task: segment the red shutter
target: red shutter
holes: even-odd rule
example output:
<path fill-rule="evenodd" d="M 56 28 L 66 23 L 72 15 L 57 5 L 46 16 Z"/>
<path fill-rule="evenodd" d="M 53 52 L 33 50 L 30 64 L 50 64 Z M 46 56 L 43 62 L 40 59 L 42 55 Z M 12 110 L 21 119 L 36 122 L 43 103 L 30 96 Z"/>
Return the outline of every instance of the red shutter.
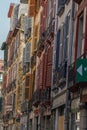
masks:
<path fill-rule="evenodd" d="M 47 58 L 48 59 L 47 64 L 47 74 L 46 77 L 47 75 L 46 80 L 46 87 L 50 87 L 51 86 L 52 72 L 52 61 L 53 51 L 53 47 L 51 47 L 48 49 L 48 53 Z"/>
<path fill-rule="evenodd" d="M 4 75 L 3 80 L 3 88 L 5 91 L 6 87 L 7 79 L 7 75 Z"/>

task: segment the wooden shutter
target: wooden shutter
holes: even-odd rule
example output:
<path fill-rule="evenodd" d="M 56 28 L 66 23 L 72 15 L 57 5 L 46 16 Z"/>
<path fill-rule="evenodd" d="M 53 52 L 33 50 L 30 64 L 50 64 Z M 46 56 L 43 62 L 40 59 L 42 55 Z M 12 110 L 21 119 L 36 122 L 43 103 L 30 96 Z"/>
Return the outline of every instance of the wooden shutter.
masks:
<path fill-rule="evenodd" d="M 58 30 L 56 37 L 56 58 L 55 69 L 58 70 L 59 60 L 59 55 L 60 43 L 60 30 Z"/>
<path fill-rule="evenodd" d="M 26 87 L 29 87 L 30 77 L 31 76 L 26 76 L 26 82 L 25 83 Z"/>
<path fill-rule="evenodd" d="M 25 16 L 24 19 L 24 33 L 25 35 L 28 34 L 28 16 Z"/>
<path fill-rule="evenodd" d="M 3 89 L 6 89 L 7 81 L 7 76 L 8 75 L 4 74 L 3 79 Z"/>
<path fill-rule="evenodd" d="M 51 86 L 52 72 L 52 63 L 53 51 L 53 47 L 51 47 L 48 49 L 47 62 L 47 70 L 46 83 L 46 87 L 50 87 Z"/>
<path fill-rule="evenodd" d="M 21 102 L 23 103 L 25 99 L 25 82 L 23 80 L 22 85 L 22 93 Z"/>
<path fill-rule="evenodd" d="M 25 66 L 26 60 L 26 48 L 23 48 L 23 56 L 22 65 Z"/>
<path fill-rule="evenodd" d="M 31 44 L 30 43 L 26 43 L 25 53 L 26 57 L 25 55 L 26 59 L 24 60 L 27 62 L 25 63 L 30 63 L 30 56 Z"/>
<path fill-rule="evenodd" d="M 47 70 L 47 52 L 45 52 L 44 57 L 44 68 L 43 72 L 44 70 L 43 74 L 44 72 L 43 83 L 43 89 L 47 88 L 46 87 L 46 82 Z"/>
<path fill-rule="evenodd" d="M 44 53 L 42 56 L 40 67 L 40 88 L 43 89 L 44 76 Z"/>
<path fill-rule="evenodd" d="M 14 30 L 16 26 L 18 21 L 18 15 L 19 5 L 17 5 L 14 7 L 13 18 L 13 28 Z"/>
<path fill-rule="evenodd" d="M 59 64 L 61 64 L 63 60 L 63 25 L 60 30 L 60 45 L 59 58 Z"/>

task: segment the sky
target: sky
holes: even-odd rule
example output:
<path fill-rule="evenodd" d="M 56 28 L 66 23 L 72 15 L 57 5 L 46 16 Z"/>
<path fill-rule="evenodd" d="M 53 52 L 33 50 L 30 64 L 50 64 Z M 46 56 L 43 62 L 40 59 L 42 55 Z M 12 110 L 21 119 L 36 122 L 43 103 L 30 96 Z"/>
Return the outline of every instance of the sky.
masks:
<path fill-rule="evenodd" d="M 6 42 L 6 38 L 10 28 L 10 23 L 9 19 L 7 15 L 8 15 L 9 7 L 10 7 L 10 3 L 19 3 L 20 0 L 0 0 L 0 48 L 2 44 L 5 40 Z M 0 59 L 3 59 L 3 51 L 0 51 Z"/>

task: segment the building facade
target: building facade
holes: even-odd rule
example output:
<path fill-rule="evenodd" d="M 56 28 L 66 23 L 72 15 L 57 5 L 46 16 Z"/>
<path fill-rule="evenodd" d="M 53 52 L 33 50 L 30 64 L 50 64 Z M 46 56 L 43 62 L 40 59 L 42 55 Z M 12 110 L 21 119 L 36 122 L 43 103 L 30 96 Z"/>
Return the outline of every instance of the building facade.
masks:
<path fill-rule="evenodd" d="M 71 95 L 69 91 L 68 90 L 68 72 L 69 64 L 71 64 L 73 60 L 73 47 L 74 29 L 74 20 L 75 2 L 74 4 L 73 0 L 68 0 L 62 1 L 58 0 L 54 2 L 56 2 L 55 15 L 55 34 L 54 43 L 53 60 L 53 73 L 52 78 L 53 76 L 52 91 L 52 105 L 53 123 L 53 128 L 56 130 L 67 130 L 71 129 L 70 126 L 70 109 Z"/>
<path fill-rule="evenodd" d="M 87 98 L 86 93 L 87 95 L 86 90 L 86 82 L 82 81 L 78 81 L 77 72 L 78 74 L 77 69 L 78 69 L 77 66 L 77 62 L 82 59 L 85 60 L 86 58 L 86 51 L 87 47 L 86 42 L 87 42 L 86 38 L 87 32 L 87 1 L 79 0 L 74 0 L 75 4 L 75 20 L 74 29 L 75 27 L 74 32 L 74 60 L 72 65 L 70 65 L 69 72 L 69 84 L 70 90 L 72 94 L 71 111 L 71 117 L 72 123 L 71 128 L 73 129 L 80 130 L 87 129 L 87 124 L 85 122 L 87 118 L 87 113 L 86 115 L 87 109 L 86 104 Z M 85 87 L 82 87 L 83 86 Z"/>
<path fill-rule="evenodd" d="M 77 62 L 82 59 L 86 61 L 86 51 L 87 47 L 86 43 L 87 23 L 87 4 L 86 0 L 20 0 L 20 4 L 11 4 L 9 9 L 8 16 L 10 19 L 10 30 L 7 37 L 6 41 L 2 45 L 2 50 L 4 50 L 4 76 L 3 87 L 2 91 L 4 95 L 3 106 L 3 114 L 4 130 L 65 130 L 80 130 L 87 129 L 87 125 L 86 121 L 87 115 L 87 97 L 86 82 L 78 81 L 77 76 Z M 82 65 L 80 71 L 80 76 L 82 73 Z M 85 69 L 86 72 L 86 66 Z"/>

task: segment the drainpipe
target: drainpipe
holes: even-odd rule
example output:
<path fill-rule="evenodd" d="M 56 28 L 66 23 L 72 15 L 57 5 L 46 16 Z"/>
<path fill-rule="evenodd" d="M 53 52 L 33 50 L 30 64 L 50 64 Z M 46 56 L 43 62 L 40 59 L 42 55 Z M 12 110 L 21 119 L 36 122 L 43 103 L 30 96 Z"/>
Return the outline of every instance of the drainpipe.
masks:
<path fill-rule="evenodd" d="M 66 98 L 65 111 L 65 115 L 64 126 L 64 130 L 69 130 L 70 128 L 70 105 L 71 99 L 69 99 L 70 97 L 70 91 L 68 89 L 68 78 L 69 64 L 70 64 L 69 61 L 70 63 L 69 58 L 71 55 L 70 54 L 72 47 L 70 43 L 73 42 L 73 17 L 72 16 L 73 12 L 74 4 L 73 0 L 72 1 L 71 5 L 72 4 L 70 15 L 70 20 L 69 31 L 69 35 L 68 48 L 68 52 L 67 65 L 67 69 L 66 73 L 67 71 L 66 76 Z M 70 47 L 71 47 L 71 48 L 70 49 Z"/>

